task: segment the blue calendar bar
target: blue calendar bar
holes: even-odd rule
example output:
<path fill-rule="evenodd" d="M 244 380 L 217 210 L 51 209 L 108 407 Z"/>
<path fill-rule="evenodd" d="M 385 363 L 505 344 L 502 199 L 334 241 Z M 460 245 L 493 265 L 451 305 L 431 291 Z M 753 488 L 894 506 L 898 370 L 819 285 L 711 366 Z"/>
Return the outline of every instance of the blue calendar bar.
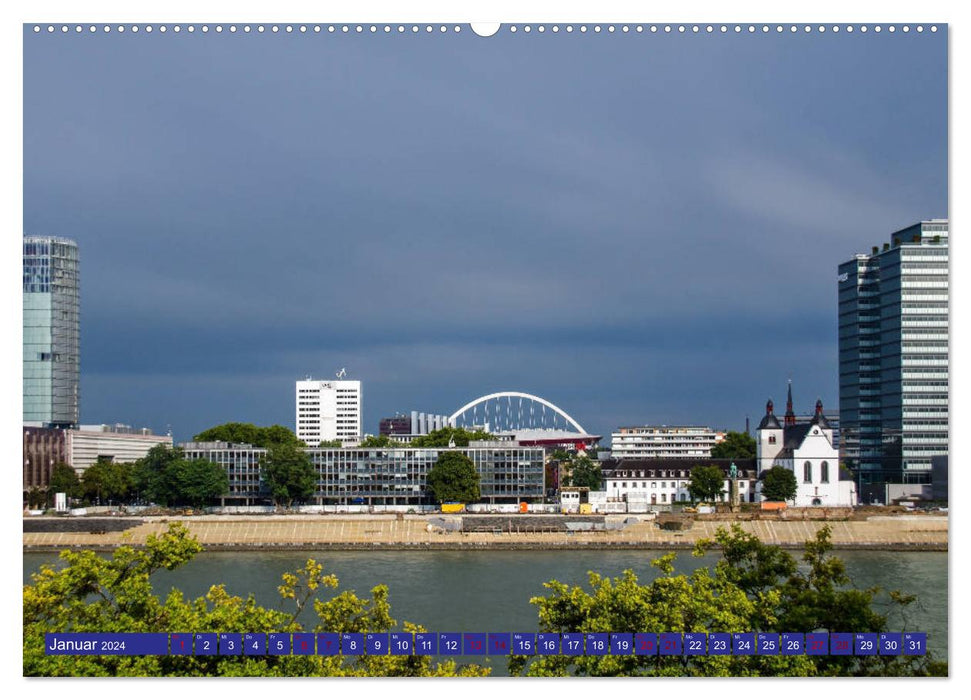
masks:
<path fill-rule="evenodd" d="M 796 655 L 922 656 L 927 654 L 927 634 L 919 632 L 845 633 L 776 633 L 772 632 L 718 633 L 512 633 L 506 632 L 472 633 L 395 632 L 387 633 L 178 633 L 50 633 L 45 635 L 45 653 L 49 655 L 235 655 L 268 656 L 310 655 L 333 656 L 393 655 L 496 656 L 515 655 L 612 656 Z"/>
<path fill-rule="evenodd" d="M 169 651 L 169 634 L 165 633 L 53 633 L 45 635 L 45 654 L 50 655 L 167 655 Z"/>

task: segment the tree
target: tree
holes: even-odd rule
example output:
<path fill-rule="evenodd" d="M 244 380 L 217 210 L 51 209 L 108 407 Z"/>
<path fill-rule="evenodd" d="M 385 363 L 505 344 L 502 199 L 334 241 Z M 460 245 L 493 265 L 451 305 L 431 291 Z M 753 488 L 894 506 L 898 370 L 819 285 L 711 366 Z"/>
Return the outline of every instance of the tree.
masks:
<path fill-rule="evenodd" d="M 85 469 L 81 478 L 82 493 L 87 498 L 108 501 L 123 501 L 129 498 L 135 487 L 135 469 L 133 464 L 127 463 L 115 463 L 109 458 L 99 457 L 96 462 Z"/>
<path fill-rule="evenodd" d="M 81 496 L 81 483 L 76 471 L 70 466 L 63 463 L 58 463 L 54 468 L 51 475 L 48 488 L 49 498 L 53 500 L 54 494 L 64 492 L 68 498 L 77 498 Z"/>
<path fill-rule="evenodd" d="M 162 569 L 174 570 L 190 561 L 202 548 L 184 525 L 174 522 L 163 535 L 149 535 L 144 548 L 118 547 L 109 559 L 91 551 L 65 551 L 60 555 L 62 567 L 43 566 L 23 588 L 23 676 L 33 676 L 483 676 L 490 670 L 477 666 L 459 666 L 450 660 L 435 664 L 430 656 L 361 655 L 209 656 L 113 656 L 105 655 L 65 656 L 45 655 L 45 633 L 72 632 L 257 632 L 331 632 L 386 633 L 398 623 L 391 616 L 387 586 L 379 585 L 372 588 L 370 597 L 358 598 L 352 590 L 326 596 L 325 591 L 339 588 L 338 578 L 324 574 L 322 565 L 311 559 L 294 573 L 284 573 L 280 587 L 281 605 L 279 609 L 261 607 L 252 596 L 245 599 L 228 594 L 224 585 L 213 585 L 203 597 L 189 601 L 178 589 L 172 589 L 163 600 L 153 590 L 151 574 Z M 319 620 L 304 627 L 300 616 L 309 607 Z M 404 621 L 404 632 L 427 631 L 422 627 Z"/>
<path fill-rule="evenodd" d="M 377 448 L 392 447 L 399 444 L 386 435 L 381 435 L 377 436 L 369 435 L 362 440 L 359 447 L 366 448 Z"/>
<path fill-rule="evenodd" d="M 207 442 L 218 441 L 249 444 L 258 447 L 267 447 L 272 444 L 304 445 L 289 428 L 279 425 L 274 425 L 267 427 L 260 427 L 250 423 L 231 422 L 210 428 L 194 436 L 194 441 Z"/>
<path fill-rule="evenodd" d="M 593 460 L 585 455 L 579 455 L 574 457 L 563 465 L 568 467 L 569 472 L 568 476 L 564 479 L 564 485 L 569 486 L 582 487 L 586 487 L 593 491 L 600 490 L 602 483 L 602 475 L 600 466 Z"/>
<path fill-rule="evenodd" d="M 756 444 L 754 439 L 746 433 L 742 432 L 729 431 L 723 440 L 715 444 L 711 451 L 711 458 L 736 459 L 752 459 L 756 457 Z"/>
<path fill-rule="evenodd" d="M 447 451 L 440 455 L 435 465 L 429 472 L 427 478 L 427 486 L 437 503 L 453 502 L 468 503 L 476 502 L 480 499 L 479 477 L 473 462 L 468 456 L 456 451 Z"/>
<path fill-rule="evenodd" d="M 37 487 L 32 487 L 27 494 L 27 500 L 28 508 L 33 509 L 41 509 L 47 501 L 47 492 L 44 490 Z"/>
<path fill-rule="evenodd" d="M 495 440 L 495 435 L 482 431 L 469 431 L 460 427 L 445 427 L 414 439 L 411 443 L 411 447 L 447 447 L 452 443 L 458 447 L 466 447 L 471 440 Z"/>
<path fill-rule="evenodd" d="M 688 489 L 694 501 L 717 501 L 724 492 L 724 484 L 725 476 L 721 468 L 713 465 L 705 466 L 698 465 L 692 469 Z"/>
<path fill-rule="evenodd" d="M 301 501 L 309 498 L 315 493 L 317 485 L 317 477 L 314 465 L 304 449 L 292 444 L 275 444 L 268 447 L 267 452 L 261 462 L 261 472 L 276 504 L 289 508 L 294 501 Z"/>
<path fill-rule="evenodd" d="M 778 546 L 766 545 L 734 523 L 730 531 L 720 528 L 713 541 L 699 541 L 694 555 L 703 555 L 716 543 L 724 554 L 712 569 L 702 567 L 687 575 L 674 575 L 673 552 L 652 562 L 661 574 L 644 585 L 630 569 L 614 580 L 589 572 L 590 591 L 553 580 L 544 585 L 551 593 L 530 600 L 538 608 L 540 632 L 735 632 L 741 630 L 775 632 L 847 631 L 878 632 L 887 630 L 887 616 L 876 611 L 875 605 L 904 608 L 914 600 L 893 590 L 882 596 L 880 589 L 854 590 L 840 559 L 827 555 L 831 549 L 829 528 L 824 526 L 805 547 L 803 571 L 792 556 Z M 509 665 L 511 675 L 550 676 L 849 676 L 947 675 L 947 664 L 928 656 L 909 656 L 701 656 L 510 656 Z"/>
<path fill-rule="evenodd" d="M 343 444 L 341 440 L 326 440 L 319 443 L 319 448 L 341 448 Z"/>
<path fill-rule="evenodd" d="M 207 460 L 201 459 L 177 459 L 170 464 L 166 476 L 167 482 L 172 485 L 172 501 L 177 504 L 183 504 L 198 508 L 202 507 L 212 500 L 226 493 L 229 488 L 228 476 L 224 468 Z"/>
<path fill-rule="evenodd" d="M 164 445 L 159 445 L 152 448 L 147 455 L 135 463 L 135 488 L 142 497 L 163 505 L 187 505 L 199 508 L 215 498 L 226 493 L 229 487 L 228 477 L 224 468 L 207 460 L 187 460 L 181 448 L 170 448 Z"/>
<path fill-rule="evenodd" d="M 797 480 L 793 471 L 779 465 L 775 465 L 760 476 L 762 483 L 761 494 L 767 501 L 786 501 L 795 500 L 797 493 Z"/>

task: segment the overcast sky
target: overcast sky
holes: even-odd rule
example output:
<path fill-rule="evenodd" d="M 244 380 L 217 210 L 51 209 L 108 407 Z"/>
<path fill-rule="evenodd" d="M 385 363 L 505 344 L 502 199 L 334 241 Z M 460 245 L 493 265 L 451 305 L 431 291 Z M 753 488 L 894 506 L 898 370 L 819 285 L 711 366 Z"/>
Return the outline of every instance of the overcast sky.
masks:
<path fill-rule="evenodd" d="M 294 381 L 307 375 L 328 379 L 341 367 L 363 382 L 365 431 L 376 434 L 379 418 L 411 410 L 450 413 L 476 396 L 502 390 L 534 392 L 560 406 L 591 431 L 608 435 L 619 425 L 687 423 L 742 430 L 747 414 L 757 423 L 768 396 L 783 404 L 786 380 L 792 376 L 797 412 L 810 412 L 817 396 L 832 410 L 838 406 L 836 267 L 910 223 L 947 214 L 946 34 L 620 35 L 456 35 L 116 34 L 36 34 L 24 29 L 24 233 L 73 237 L 81 248 L 82 422 L 143 424 L 181 439 L 229 420 L 294 426 Z"/>

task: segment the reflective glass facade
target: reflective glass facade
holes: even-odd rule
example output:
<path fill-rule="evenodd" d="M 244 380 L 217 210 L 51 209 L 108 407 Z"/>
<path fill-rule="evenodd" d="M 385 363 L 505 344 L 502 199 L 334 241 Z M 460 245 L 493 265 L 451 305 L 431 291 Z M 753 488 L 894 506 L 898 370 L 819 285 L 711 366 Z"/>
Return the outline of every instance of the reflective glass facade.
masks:
<path fill-rule="evenodd" d="M 80 343 L 79 322 L 79 264 L 78 247 L 74 241 L 55 237 L 30 236 L 23 238 L 23 421 L 55 426 L 69 426 L 77 424 L 79 416 Z"/>
<path fill-rule="evenodd" d="M 866 255 L 859 255 L 839 267 L 839 320 L 840 410 L 843 460 L 854 470 L 879 472 L 888 477 L 930 472 L 932 456 L 948 454 L 948 220 L 929 220 L 894 233 L 888 243 Z"/>

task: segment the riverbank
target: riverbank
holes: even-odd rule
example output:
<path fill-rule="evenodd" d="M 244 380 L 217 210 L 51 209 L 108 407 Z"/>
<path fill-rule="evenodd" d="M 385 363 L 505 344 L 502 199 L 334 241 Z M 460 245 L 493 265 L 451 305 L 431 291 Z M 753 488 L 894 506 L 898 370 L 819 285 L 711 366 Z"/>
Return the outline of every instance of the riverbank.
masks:
<path fill-rule="evenodd" d="M 132 526 L 112 531 L 99 524 L 86 531 L 76 525 L 80 519 L 71 519 L 72 530 L 23 532 L 23 551 L 56 551 L 79 548 L 109 551 L 121 545 L 143 546 L 149 534 L 162 534 L 171 522 L 183 522 L 207 551 L 295 550 L 583 550 L 675 550 L 692 548 L 699 539 L 712 538 L 719 527 L 729 527 L 731 520 L 693 521 L 685 529 L 675 532 L 660 528 L 654 521 L 635 518 L 611 519 L 604 529 L 530 529 L 536 521 L 525 515 L 514 528 L 495 528 L 490 531 L 461 531 L 461 517 L 422 515 L 345 515 L 339 516 L 281 515 L 273 516 L 175 516 L 126 519 Z M 871 516 L 861 520 L 817 521 L 752 520 L 738 522 L 742 529 L 759 537 L 764 542 L 798 550 L 824 526 L 830 526 L 832 544 L 839 549 L 921 551 L 948 551 L 948 517 L 902 514 L 896 516 Z M 39 518 L 29 518 L 31 528 L 36 530 Z"/>

